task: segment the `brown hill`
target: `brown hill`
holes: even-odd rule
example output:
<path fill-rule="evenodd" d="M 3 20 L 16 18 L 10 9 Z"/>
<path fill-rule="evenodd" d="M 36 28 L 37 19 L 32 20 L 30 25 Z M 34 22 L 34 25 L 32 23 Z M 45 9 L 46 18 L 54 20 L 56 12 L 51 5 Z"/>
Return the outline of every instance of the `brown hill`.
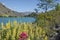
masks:
<path fill-rule="evenodd" d="M 12 10 L 8 8 L 4 5 L 1 3 L 0 4 L 0 16 L 24 16 L 24 14 L 22 13 L 17 12 Z"/>

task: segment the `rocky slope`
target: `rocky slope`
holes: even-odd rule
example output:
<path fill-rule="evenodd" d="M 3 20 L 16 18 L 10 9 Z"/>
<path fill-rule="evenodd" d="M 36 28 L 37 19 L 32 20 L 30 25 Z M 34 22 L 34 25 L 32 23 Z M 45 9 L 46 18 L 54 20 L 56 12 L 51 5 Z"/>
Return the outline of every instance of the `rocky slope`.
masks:
<path fill-rule="evenodd" d="M 12 10 L 8 8 L 4 5 L 1 3 L 0 4 L 0 16 L 24 16 L 24 14 L 22 13 L 17 12 Z"/>

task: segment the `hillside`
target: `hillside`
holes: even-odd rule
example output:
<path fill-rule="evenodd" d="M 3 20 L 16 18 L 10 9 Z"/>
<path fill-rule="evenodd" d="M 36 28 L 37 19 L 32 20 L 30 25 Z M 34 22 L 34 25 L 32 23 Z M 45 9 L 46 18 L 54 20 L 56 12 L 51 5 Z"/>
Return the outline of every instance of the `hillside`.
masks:
<path fill-rule="evenodd" d="M 39 26 L 47 29 L 44 30 L 48 30 L 46 32 L 48 33 L 46 34 L 49 38 L 49 40 L 51 40 L 52 37 L 52 40 L 57 38 L 58 37 L 59 34 L 60 36 L 60 10 L 56 11 L 57 10 L 54 10 L 44 13 L 37 14 L 39 15 L 36 17 L 36 21 Z M 55 34 L 58 33 L 57 35 Z M 56 38 L 54 38 L 55 36 Z"/>
<path fill-rule="evenodd" d="M 24 14 L 14 11 L 8 8 L 4 5 L 1 3 L 0 4 L 0 16 L 24 16 Z"/>

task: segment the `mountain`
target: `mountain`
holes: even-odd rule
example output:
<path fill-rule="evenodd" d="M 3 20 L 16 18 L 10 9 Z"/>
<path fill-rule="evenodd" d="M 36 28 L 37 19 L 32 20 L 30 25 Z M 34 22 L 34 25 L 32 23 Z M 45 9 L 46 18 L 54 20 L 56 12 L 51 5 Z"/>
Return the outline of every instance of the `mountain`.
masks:
<path fill-rule="evenodd" d="M 36 18 L 37 17 L 37 13 L 33 12 L 25 16 L 28 17 L 35 17 Z"/>
<path fill-rule="evenodd" d="M 0 16 L 24 16 L 24 14 L 22 13 L 17 12 L 12 10 L 8 8 L 4 5 L 1 3 L 0 4 Z"/>
<path fill-rule="evenodd" d="M 32 12 L 27 11 L 25 12 L 19 12 L 25 15 L 26 16 L 31 14 Z"/>

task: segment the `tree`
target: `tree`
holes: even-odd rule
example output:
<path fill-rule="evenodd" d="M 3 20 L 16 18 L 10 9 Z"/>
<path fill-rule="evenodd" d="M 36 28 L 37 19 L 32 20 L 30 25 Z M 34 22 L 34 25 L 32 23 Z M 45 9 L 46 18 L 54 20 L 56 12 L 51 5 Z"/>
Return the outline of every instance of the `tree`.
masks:
<path fill-rule="evenodd" d="M 38 13 L 38 9 L 34 8 L 36 9 L 34 9 L 36 13 Z"/>
<path fill-rule="evenodd" d="M 56 6 L 55 5 L 55 10 L 58 11 L 60 10 L 60 4 L 58 2 Z"/>
<path fill-rule="evenodd" d="M 39 0 L 39 3 L 37 4 L 38 8 L 41 8 L 45 10 L 46 13 L 48 9 L 54 7 L 55 5 L 56 0 Z"/>

